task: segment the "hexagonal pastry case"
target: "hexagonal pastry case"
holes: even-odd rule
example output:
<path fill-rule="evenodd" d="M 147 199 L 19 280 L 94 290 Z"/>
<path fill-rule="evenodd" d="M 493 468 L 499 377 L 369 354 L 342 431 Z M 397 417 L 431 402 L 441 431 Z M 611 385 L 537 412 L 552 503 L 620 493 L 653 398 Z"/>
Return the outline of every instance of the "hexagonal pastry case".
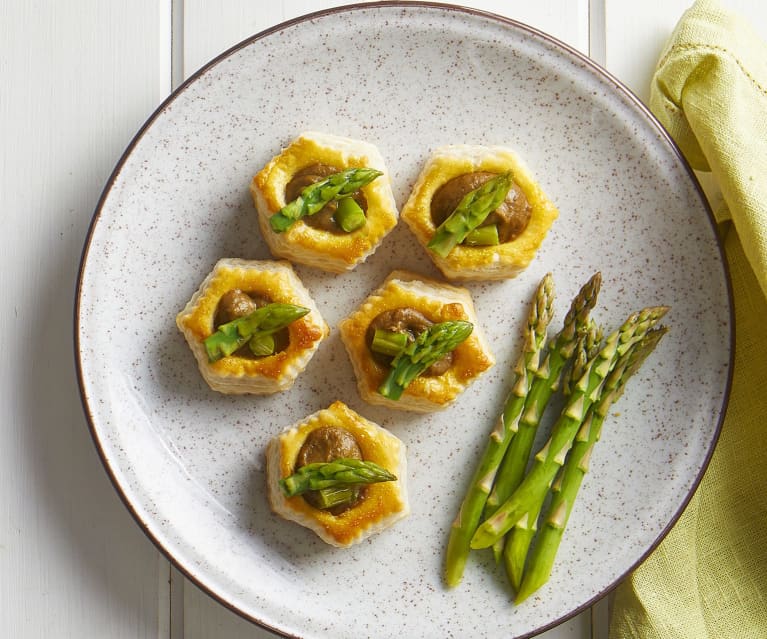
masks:
<path fill-rule="evenodd" d="M 212 389 L 227 394 L 269 394 L 289 389 L 299 374 L 304 370 L 322 341 L 329 333 L 329 328 L 312 298 L 289 263 L 280 261 L 258 261 L 227 258 L 219 260 L 182 311 L 177 316 L 176 321 L 196 359 L 202 376 Z"/>
<path fill-rule="evenodd" d="M 407 201 L 401 210 L 402 217 L 434 263 L 447 279 L 470 280 L 495 280 L 513 278 L 528 266 L 558 215 L 557 209 L 534 179 L 530 171 L 513 150 L 503 146 L 449 145 L 436 149 L 422 169 Z M 454 246 L 435 246 L 434 239 L 439 230 L 450 226 L 448 219 L 469 197 L 491 181 L 508 176 L 508 181 L 495 207 L 488 207 L 482 221 Z M 480 193 L 480 198 L 489 196 Z"/>
<path fill-rule="evenodd" d="M 268 498 L 272 510 L 281 516 L 311 529 L 327 543 L 340 547 L 353 545 L 399 521 L 410 513 L 407 489 L 407 466 L 405 445 L 392 433 L 363 417 L 338 400 L 327 408 L 312 414 L 287 428 L 269 442 L 266 453 Z M 312 447 L 310 462 L 318 459 L 317 450 L 321 451 L 321 460 L 331 462 L 341 456 L 348 456 L 349 443 L 340 448 L 337 442 L 340 438 L 349 439 L 360 461 L 372 462 L 392 475 L 387 480 L 364 485 L 349 504 L 342 504 L 340 508 L 322 508 L 316 502 L 319 491 L 308 491 L 288 497 L 280 482 L 306 467 L 306 449 Z"/>
<path fill-rule="evenodd" d="M 397 224 L 398 213 L 385 163 L 378 149 L 370 143 L 324 133 L 307 132 L 301 135 L 271 161 L 253 178 L 250 188 L 263 237 L 274 255 L 331 272 L 349 271 L 372 254 L 383 239 Z"/>
<path fill-rule="evenodd" d="M 359 307 L 339 324 L 340 335 L 352 362 L 360 395 L 368 403 L 417 412 L 430 412 L 446 408 L 472 383 L 496 362 L 478 321 L 470 293 L 464 288 L 446 284 L 404 271 L 394 271 L 386 279 Z M 374 351 L 373 346 L 377 328 L 383 330 L 385 334 L 402 333 L 406 342 L 413 342 L 420 333 L 432 326 L 445 322 L 469 322 L 472 326 L 471 334 L 444 359 L 414 378 L 407 386 L 397 400 L 383 395 L 381 389 L 392 369 L 393 356 Z"/>

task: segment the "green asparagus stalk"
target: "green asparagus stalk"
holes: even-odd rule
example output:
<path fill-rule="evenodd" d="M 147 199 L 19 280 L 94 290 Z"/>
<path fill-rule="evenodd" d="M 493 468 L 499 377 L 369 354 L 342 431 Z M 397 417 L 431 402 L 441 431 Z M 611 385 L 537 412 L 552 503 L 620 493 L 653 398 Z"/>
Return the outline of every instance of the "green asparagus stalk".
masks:
<path fill-rule="evenodd" d="M 251 340 L 259 341 L 266 336 L 273 334 L 309 313 L 310 309 L 290 304 L 276 303 L 271 303 L 257 309 L 254 312 L 221 325 L 216 331 L 203 341 L 210 362 L 214 362 L 224 357 L 229 356 Z"/>
<path fill-rule="evenodd" d="M 451 527 L 446 556 L 445 582 L 452 588 L 461 581 L 470 548 L 470 540 L 479 524 L 483 509 L 501 461 L 517 429 L 517 424 L 534 375 L 540 363 L 541 350 L 545 342 L 547 329 L 553 313 L 554 286 L 552 276 L 548 273 L 539 284 L 528 316 L 524 337 L 523 351 L 515 366 L 515 381 L 505 403 L 503 412 L 490 436 L 479 464 L 474 473 L 467 493 L 464 498 L 457 516 Z"/>
<path fill-rule="evenodd" d="M 351 197 L 345 197 L 338 202 L 338 206 L 333 216 L 336 223 L 341 229 L 348 233 L 352 232 L 363 226 L 366 221 L 366 216 L 361 206 Z"/>
<path fill-rule="evenodd" d="M 438 228 L 427 246 L 434 252 L 442 257 L 446 257 L 456 245 L 464 241 L 467 235 L 476 228 L 504 201 L 512 184 L 511 174 L 507 173 L 496 176 L 489 180 L 477 189 L 471 191 L 464 196 L 456 208 Z"/>
<path fill-rule="evenodd" d="M 392 361 L 389 374 L 377 390 L 382 396 L 395 400 L 399 399 L 407 386 L 417 377 L 445 355 L 453 350 L 467 338 L 473 330 L 473 325 L 466 321 L 459 320 L 436 323 L 418 335 L 414 341 L 409 343 Z"/>
<path fill-rule="evenodd" d="M 500 245 L 500 239 L 498 231 L 498 227 L 495 223 L 490 225 L 482 226 L 476 228 L 468 233 L 464 241 L 464 244 L 470 246 L 483 246 Z"/>
<path fill-rule="evenodd" d="M 603 333 L 602 329 L 592 320 L 590 320 L 586 329 L 578 339 L 573 357 L 571 366 L 564 376 L 563 388 L 563 392 L 567 398 L 572 394 L 577 383 L 584 373 L 589 362 L 598 355 L 602 345 Z"/>
<path fill-rule="evenodd" d="M 371 345 L 371 349 L 375 352 L 393 357 L 395 357 L 407 346 L 408 340 L 407 334 L 383 329 L 376 329 L 374 335 Z"/>
<path fill-rule="evenodd" d="M 547 355 L 542 365 L 535 371 L 529 393 L 525 399 L 524 410 L 519 421 L 519 430 L 515 435 L 504 457 L 495 480 L 494 487 L 487 500 L 482 519 L 488 519 L 511 494 L 521 482 L 528 464 L 540 420 L 552 394 L 558 386 L 561 374 L 566 364 L 572 356 L 580 336 L 588 326 L 590 313 L 596 303 L 601 284 L 601 275 L 598 271 L 586 282 L 572 301 L 561 330 L 549 343 Z M 493 545 L 494 556 L 499 560 L 503 546 L 503 540 Z M 534 517 L 529 522 L 534 523 Z"/>
<path fill-rule="evenodd" d="M 602 384 L 613 368 L 617 359 L 645 336 L 648 331 L 667 313 L 667 307 L 651 307 L 632 314 L 620 328 L 607 338 L 606 342 L 599 354 L 588 366 L 582 377 L 578 381 L 553 429 L 547 444 L 537 454 L 532 468 L 515 491 L 494 514 L 478 528 L 471 541 L 471 547 L 476 549 L 490 547 L 527 513 L 534 511 L 545 498 L 558 470 L 562 465 L 591 403 L 598 397 Z"/>
<path fill-rule="evenodd" d="M 315 502 L 319 508 L 325 510 L 338 506 L 351 503 L 358 499 L 360 491 L 360 487 L 356 484 L 351 486 L 340 486 L 324 489 L 317 491 Z"/>
<path fill-rule="evenodd" d="M 291 227 L 295 222 L 303 217 L 317 213 L 331 201 L 340 199 L 351 195 L 383 174 L 381 171 L 368 168 L 350 168 L 337 173 L 304 188 L 299 197 L 289 203 L 270 218 L 270 224 L 273 231 L 277 233 L 282 233 Z"/>
<path fill-rule="evenodd" d="M 529 566 L 517 591 L 516 602 L 520 603 L 544 584 L 550 576 L 554 561 L 577 494 L 588 468 L 592 449 L 600 437 L 603 423 L 611 406 L 622 394 L 628 380 L 640 367 L 667 331 L 666 327 L 659 327 L 648 332 L 643 339 L 620 357 L 614 369 L 607 379 L 598 401 L 592 406 L 577 435 L 576 440 L 552 489 L 552 498 L 538 539 L 531 555 Z"/>
<path fill-rule="evenodd" d="M 258 357 L 264 357 L 273 354 L 275 349 L 275 343 L 273 335 L 269 334 L 265 334 L 258 337 L 254 337 L 249 340 L 248 346 L 253 354 Z"/>
<path fill-rule="evenodd" d="M 283 492 L 287 497 L 291 497 L 302 494 L 308 491 L 327 489 L 337 487 L 375 483 L 396 480 L 396 476 L 372 461 L 344 458 L 340 458 L 329 462 L 319 462 L 305 465 L 299 469 L 291 476 L 281 479 L 279 483 Z"/>
<path fill-rule="evenodd" d="M 527 513 L 512 529 L 506 536 L 503 545 L 503 557 L 505 570 L 512 586 L 516 592 L 520 588 L 529 548 L 537 530 L 537 521 L 544 502 L 540 502 L 532 511 Z M 570 368 L 563 375 L 564 379 L 563 390 L 566 396 L 571 395 L 576 383 L 582 376 L 588 365 L 598 354 L 601 347 L 602 331 L 593 320 L 589 320 L 587 329 L 578 339 Z M 496 543 L 494 549 L 500 544 Z"/>

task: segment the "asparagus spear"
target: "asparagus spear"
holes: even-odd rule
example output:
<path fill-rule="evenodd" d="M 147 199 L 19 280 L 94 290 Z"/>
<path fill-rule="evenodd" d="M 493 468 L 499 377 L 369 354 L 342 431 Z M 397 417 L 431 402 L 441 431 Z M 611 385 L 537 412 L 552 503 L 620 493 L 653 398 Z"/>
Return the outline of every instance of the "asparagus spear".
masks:
<path fill-rule="evenodd" d="M 608 376 L 598 402 L 593 404 L 576 437 L 576 441 L 552 489 L 552 499 L 542 528 L 532 554 L 529 565 L 517 593 L 516 602 L 521 602 L 543 585 L 548 579 L 579 488 L 588 469 L 592 448 L 599 439 L 603 422 L 611 406 L 622 394 L 628 380 L 639 368 L 667 331 L 664 326 L 650 331 L 641 341 L 620 357 L 612 373 Z"/>
<path fill-rule="evenodd" d="M 527 513 L 513 528 L 506 536 L 503 546 L 503 556 L 505 569 L 514 590 L 519 590 L 522 581 L 525 564 L 530 545 L 536 532 L 538 519 L 543 501 L 532 511 Z M 563 390 L 567 396 L 571 395 L 576 383 L 582 376 L 591 360 L 599 354 L 602 338 L 602 330 L 591 320 L 585 332 L 578 338 L 571 367 L 564 376 Z M 494 544 L 493 549 L 499 544 Z"/>
<path fill-rule="evenodd" d="M 529 460 L 539 422 L 552 394 L 558 386 L 561 373 L 574 351 L 579 338 L 588 324 L 589 315 L 595 304 L 601 285 L 601 273 L 597 272 L 586 282 L 572 301 L 561 330 L 549 343 L 548 352 L 542 366 L 536 369 L 529 392 L 525 400 L 523 413 L 519 421 L 519 430 L 515 435 L 503 459 L 484 510 L 483 519 L 487 519 L 511 494 L 521 482 Z M 500 556 L 504 542 L 500 541 L 492 547 L 497 561 Z"/>
<path fill-rule="evenodd" d="M 350 168 L 330 176 L 306 187 L 299 197 L 289 203 L 270 218 L 270 224 L 273 231 L 277 233 L 282 233 L 292 226 L 294 222 L 305 216 L 314 214 L 318 212 L 331 201 L 340 199 L 351 195 L 380 176 L 382 172 L 374 169 L 366 168 Z"/>
<path fill-rule="evenodd" d="M 551 436 L 542 450 L 538 452 L 531 470 L 508 500 L 495 513 L 478 528 L 471 541 L 471 547 L 477 549 L 491 546 L 527 513 L 534 511 L 545 498 L 548 490 L 558 470 L 562 466 L 580 425 L 585 418 L 587 410 L 598 394 L 605 379 L 615 365 L 615 360 L 642 339 L 645 335 L 667 312 L 668 307 L 649 307 L 631 315 L 621 327 L 607 338 L 605 345 L 597 356 L 587 367 L 583 375 L 578 381 L 559 418 L 553 428 Z"/>
<path fill-rule="evenodd" d="M 586 329 L 579 337 L 573 357 L 572 364 L 569 370 L 564 376 L 563 389 L 563 393 L 568 397 L 572 394 L 576 384 L 585 371 L 589 362 L 598 355 L 602 345 L 603 333 L 602 329 L 592 320 L 590 320 Z"/>
<path fill-rule="evenodd" d="M 392 362 L 390 372 L 377 391 L 389 399 L 398 400 L 407 386 L 417 377 L 445 355 L 453 350 L 471 334 L 473 326 L 470 322 L 459 320 L 437 323 L 422 332 L 397 355 Z"/>
<path fill-rule="evenodd" d="M 344 197 L 339 202 L 333 217 L 337 225 L 343 230 L 348 233 L 352 232 L 363 226 L 367 220 L 363 210 L 352 197 Z"/>
<path fill-rule="evenodd" d="M 220 326 L 216 331 L 203 341 L 210 363 L 230 355 L 252 339 L 258 341 L 266 336 L 273 334 L 309 313 L 310 309 L 290 304 L 272 303 L 264 306 L 245 316 L 238 318 Z"/>
<path fill-rule="evenodd" d="M 407 334 L 394 331 L 390 331 L 383 329 L 376 329 L 371 344 L 371 348 L 374 352 L 395 357 L 408 345 L 408 338 Z"/>
<path fill-rule="evenodd" d="M 342 486 L 349 486 L 397 480 L 396 476 L 372 461 L 344 458 L 340 458 L 329 462 L 319 462 L 305 465 L 299 469 L 292 475 L 280 480 L 280 486 L 286 496 L 291 497 L 302 494 L 308 491 L 327 489 Z"/>
<path fill-rule="evenodd" d="M 489 225 L 481 226 L 476 228 L 467 234 L 464 240 L 464 244 L 470 246 L 483 246 L 500 245 L 500 239 L 498 231 L 498 227 L 495 223 Z"/>
<path fill-rule="evenodd" d="M 315 503 L 321 509 L 326 510 L 334 507 L 348 504 L 354 502 L 359 498 L 360 490 L 360 486 L 355 485 L 349 486 L 340 486 L 327 488 L 317 491 Z"/>
<path fill-rule="evenodd" d="M 470 548 L 469 543 L 479 523 L 484 505 L 492 486 L 495 475 L 505 452 L 517 428 L 517 423 L 532 381 L 533 375 L 539 366 L 541 350 L 546 338 L 546 331 L 551 319 L 554 294 L 553 277 L 548 273 L 539 284 L 527 320 L 523 350 L 515 366 L 515 382 L 505 402 L 504 410 L 489 438 L 484 453 L 474 474 L 457 516 L 451 527 L 446 556 L 446 583 L 452 587 L 460 583 Z"/>
<path fill-rule="evenodd" d="M 442 257 L 446 257 L 455 246 L 463 241 L 469 233 L 478 227 L 505 199 L 512 184 L 511 174 L 505 173 L 490 179 L 478 188 L 467 193 L 461 200 L 456 208 L 438 228 L 427 247 Z"/>

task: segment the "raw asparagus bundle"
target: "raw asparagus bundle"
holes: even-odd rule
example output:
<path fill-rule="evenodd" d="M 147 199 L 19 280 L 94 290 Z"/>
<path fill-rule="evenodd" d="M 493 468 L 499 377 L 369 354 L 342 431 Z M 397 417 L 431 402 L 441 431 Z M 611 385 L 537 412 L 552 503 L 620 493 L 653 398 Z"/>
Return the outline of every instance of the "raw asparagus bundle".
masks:
<path fill-rule="evenodd" d="M 601 274 L 597 271 L 580 290 L 573 300 L 560 331 L 549 343 L 548 351 L 542 364 L 533 373 L 532 383 L 527 394 L 523 396 L 524 410 L 520 417 L 518 430 L 515 434 L 503 459 L 483 513 L 483 519 L 487 519 L 511 494 L 521 482 L 527 466 L 540 420 L 552 394 L 557 389 L 562 372 L 572 356 L 578 342 L 589 324 L 590 313 L 596 303 L 601 284 Z M 503 539 L 493 545 L 496 562 L 500 557 L 503 546 Z M 529 521 L 534 524 L 534 516 Z"/>
<path fill-rule="evenodd" d="M 350 168 L 330 176 L 306 187 L 299 197 L 289 203 L 269 219 L 272 230 L 278 233 L 282 233 L 292 226 L 295 222 L 305 216 L 312 215 L 318 212 L 330 202 L 350 196 L 383 174 L 376 169 L 364 168 Z"/>
<path fill-rule="evenodd" d="M 602 332 L 589 317 L 602 279 L 597 273 L 582 289 L 571 305 L 562 330 L 551 340 L 542 363 L 546 324 L 537 336 L 533 350 L 528 346 L 535 341 L 529 338 L 516 370 L 517 377 L 504 409 L 504 414 L 495 428 L 450 532 L 446 563 L 446 581 L 449 586 L 455 586 L 461 579 L 470 548 L 503 547 L 504 564 L 520 601 L 539 587 L 548 578 L 564 527 L 588 459 L 610 405 L 619 397 L 629 376 L 636 371 L 667 329 L 655 327 L 668 310 L 663 306 L 645 308 L 633 314 L 602 344 Z M 537 427 L 552 395 L 562 384 L 565 404 L 544 447 L 534 458 L 530 470 L 525 474 Z M 543 541 L 535 545 L 534 554 L 524 572 L 531 541 L 536 533 L 537 521 L 555 477 L 560 477 L 561 497 L 555 494 L 545 520 L 545 527 L 539 534 Z M 534 324 L 535 313 L 531 313 L 527 330 Z M 566 459 L 570 460 L 566 469 L 561 471 Z M 504 537 L 513 527 L 513 533 Z"/>
<path fill-rule="evenodd" d="M 554 295 L 553 279 L 548 273 L 539 284 L 528 316 L 522 353 L 515 367 L 515 382 L 505 403 L 504 410 L 491 434 L 480 462 L 472 478 L 469 490 L 462 503 L 458 514 L 452 525 L 448 544 L 446 562 L 446 581 L 449 586 L 456 586 L 461 580 L 470 548 L 470 540 L 480 521 L 483 509 L 499 466 L 514 433 L 535 373 L 538 369 L 542 347 L 545 341 L 547 328 L 551 319 Z"/>
<path fill-rule="evenodd" d="M 537 522 L 540 512 L 540 508 L 536 508 L 524 516 L 504 538 L 503 551 L 504 567 L 513 588 L 518 591 L 521 584 L 525 562 L 529 548 L 537 529 Z M 592 319 L 583 333 L 578 337 L 576 347 L 572 356 L 571 368 L 564 373 L 563 391 L 567 396 L 571 395 L 575 384 L 582 375 L 588 364 L 598 353 L 601 346 L 602 331 Z M 523 465 L 518 476 L 518 480 L 514 488 L 520 483 L 529 458 L 533 443 L 532 437 L 525 447 L 524 457 L 520 457 L 516 462 Z M 536 413 L 537 417 L 534 427 L 536 429 L 542 413 L 542 408 Z M 511 494 L 513 490 L 505 493 L 504 500 Z M 495 543 L 494 550 L 499 545 Z"/>
<path fill-rule="evenodd" d="M 614 369 L 606 381 L 597 403 L 593 404 L 578 432 L 576 440 L 552 489 L 552 499 L 523 579 L 517 590 L 516 602 L 520 603 L 544 584 L 550 576 L 554 561 L 578 491 L 588 470 L 591 453 L 601 434 L 602 425 L 610 407 L 622 394 L 626 383 L 653 350 L 667 330 L 664 326 L 650 331 L 641 341 L 620 357 Z"/>
<path fill-rule="evenodd" d="M 478 528 L 471 541 L 471 547 L 477 549 L 491 546 L 527 513 L 539 507 L 543 502 L 559 468 L 563 465 L 567 454 L 591 404 L 598 398 L 602 385 L 614 366 L 618 358 L 643 339 L 647 333 L 664 316 L 668 309 L 662 306 L 647 308 L 631 315 L 621 327 L 608 337 L 604 346 L 597 357 L 588 364 L 584 373 L 575 385 L 546 445 L 537 454 L 532 468 L 515 492 L 496 512 Z"/>

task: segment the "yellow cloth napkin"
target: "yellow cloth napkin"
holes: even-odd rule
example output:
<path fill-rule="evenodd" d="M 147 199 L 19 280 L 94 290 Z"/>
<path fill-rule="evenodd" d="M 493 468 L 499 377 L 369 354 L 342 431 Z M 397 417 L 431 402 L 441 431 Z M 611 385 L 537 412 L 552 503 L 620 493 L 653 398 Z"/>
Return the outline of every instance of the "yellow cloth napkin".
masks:
<path fill-rule="evenodd" d="M 732 279 L 735 308 L 736 342 L 734 376 L 729 406 L 717 448 L 697 492 L 671 532 L 643 564 L 616 590 L 610 628 L 610 639 L 767 639 L 767 330 L 767 172 L 767 48 L 745 20 L 728 12 L 715 0 L 699 0 L 683 15 L 659 61 L 651 89 L 650 108 L 673 136 L 694 168 L 709 171 L 721 189 L 725 206 L 717 212 Z"/>

